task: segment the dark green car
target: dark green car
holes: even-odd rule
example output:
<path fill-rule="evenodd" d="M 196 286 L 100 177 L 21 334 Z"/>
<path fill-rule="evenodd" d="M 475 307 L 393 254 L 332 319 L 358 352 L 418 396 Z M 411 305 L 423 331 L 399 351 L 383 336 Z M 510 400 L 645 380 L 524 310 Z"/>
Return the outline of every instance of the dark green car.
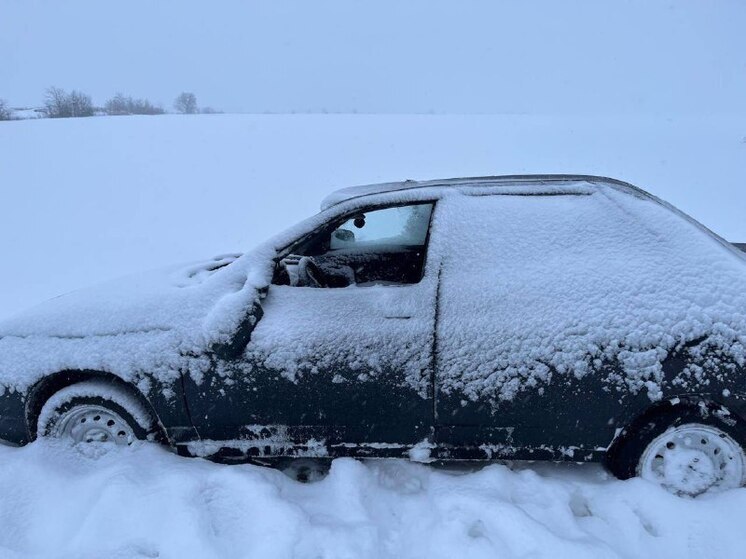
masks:
<path fill-rule="evenodd" d="M 186 454 L 269 464 L 293 458 L 406 457 L 420 461 L 513 459 L 605 462 L 621 478 L 640 474 L 685 495 L 742 485 L 746 471 L 746 255 L 687 216 L 636 187 L 609 178 L 555 175 L 490 177 L 376 185 L 339 190 L 324 201 L 320 213 L 249 252 L 137 276 L 57 298 L 0 324 L 0 437 L 10 444 L 24 444 L 40 436 L 67 438 L 76 444 L 129 443 L 138 438 L 158 440 Z"/>

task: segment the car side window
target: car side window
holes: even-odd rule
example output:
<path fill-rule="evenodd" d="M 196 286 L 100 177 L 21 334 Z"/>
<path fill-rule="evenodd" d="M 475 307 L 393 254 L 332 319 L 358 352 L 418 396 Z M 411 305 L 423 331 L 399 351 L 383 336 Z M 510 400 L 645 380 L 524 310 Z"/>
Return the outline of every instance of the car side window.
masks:
<path fill-rule="evenodd" d="M 429 202 L 376 209 L 349 215 L 329 225 L 291 248 L 289 252 L 278 264 L 273 283 L 304 287 L 337 287 L 416 283 L 420 281 L 423 271 L 430 220 L 434 204 Z"/>

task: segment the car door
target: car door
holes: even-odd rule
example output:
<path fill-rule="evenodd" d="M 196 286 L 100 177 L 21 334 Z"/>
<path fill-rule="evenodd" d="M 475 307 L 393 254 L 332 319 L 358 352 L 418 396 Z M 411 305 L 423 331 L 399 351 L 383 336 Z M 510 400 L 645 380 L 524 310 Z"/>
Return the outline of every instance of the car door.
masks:
<path fill-rule="evenodd" d="M 263 454 L 284 454 L 293 445 L 324 447 L 324 452 L 339 455 L 390 452 L 396 456 L 431 433 L 433 418 L 433 346 L 437 276 L 426 256 L 432 203 L 368 209 L 341 216 L 279 254 L 277 272 L 261 304 L 263 313 L 242 356 L 233 362 L 218 364 L 212 378 L 192 390 L 189 406 L 201 437 L 216 440 L 236 439 L 245 441 L 259 438 L 265 442 L 259 450 Z"/>
<path fill-rule="evenodd" d="M 618 400 L 600 380 L 606 376 L 592 367 L 605 367 L 602 359 L 589 360 L 585 317 L 577 314 L 579 297 L 597 297 L 599 306 L 603 305 L 604 293 L 618 288 L 613 274 L 614 261 L 610 240 L 596 223 L 586 223 L 586 215 L 597 215 L 597 200 L 586 194 L 535 194 L 520 192 L 514 195 L 464 196 L 446 198 L 439 203 L 439 221 L 431 244 L 443 252 L 437 333 L 436 382 L 436 439 L 446 447 L 475 452 L 477 457 L 520 454 L 521 450 L 584 448 L 594 448 L 614 436 L 612 418 L 620 413 Z M 541 456 L 528 453 L 525 458 Z"/>

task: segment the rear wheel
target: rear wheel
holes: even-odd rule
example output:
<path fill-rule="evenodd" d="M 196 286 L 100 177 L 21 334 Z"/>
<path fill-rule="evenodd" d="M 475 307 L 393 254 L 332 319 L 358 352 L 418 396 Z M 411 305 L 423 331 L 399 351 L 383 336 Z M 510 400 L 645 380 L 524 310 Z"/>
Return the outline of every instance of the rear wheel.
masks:
<path fill-rule="evenodd" d="M 744 433 L 736 421 L 730 418 L 724 419 L 715 414 L 699 408 L 686 408 L 667 411 L 647 420 L 633 430 L 614 450 L 610 458 L 610 467 L 617 476 L 624 479 L 635 476 L 655 482 L 674 494 L 694 496 L 707 492 L 713 492 L 743 486 L 746 475 L 746 461 Z"/>
<path fill-rule="evenodd" d="M 106 383 L 94 381 L 89 381 L 67 387 L 54 394 L 44 405 L 38 419 L 38 436 L 69 441 L 74 444 L 81 443 L 113 443 L 120 446 L 126 446 L 137 440 L 144 440 L 154 432 L 155 423 L 151 415 L 139 401 L 120 387 Z"/>

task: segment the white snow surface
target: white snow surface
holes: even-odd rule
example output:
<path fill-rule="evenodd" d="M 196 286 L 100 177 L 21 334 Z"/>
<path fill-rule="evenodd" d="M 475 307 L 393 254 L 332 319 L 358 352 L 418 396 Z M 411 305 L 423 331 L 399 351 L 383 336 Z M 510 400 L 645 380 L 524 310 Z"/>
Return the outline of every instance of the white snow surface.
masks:
<path fill-rule="evenodd" d="M 743 556 L 743 512 L 746 508 L 746 488 L 691 499 L 679 498 L 644 480 L 614 481 L 599 466 L 522 466 L 512 469 L 495 464 L 478 471 L 445 471 L 397 460 L 361 462 L 343 458 L 333 462 L 329 476 L 318 482 L 302 485 L 277 471 L 253 466 L 224 466 L 197 459 L 180 458 L 148 442 L 93 455 L 60 444 L 38 441 L 22 449 L 0 447 L 0 555 L 5 559 L 148 559 L 239 559 L 243 558 L 302 559 L 407 559 L 500 558 L 677 559 L 681 557 L 735 559 Z"/>
<path fill-rule="evenodd" d="M 448 196 L 436 208 L 431 249 L 443 253 L 439 330 L 439 390 L 461 392 L 472 398 L 512 399 L 517 392 L 549 384 L 551 377 L 572 374 L 579 378 L 602 368 L 604 362 L 619 360 L 625 374 L 611 373 L 604 381 L 635 393 L 645 388 L 652 401 L 662 397 L 661 382 L 684 386 L 690 379 L 727 374 L 727 365 L 746 363 L 746 256 L 703 230 L 698 224 L 657 202 L 609 187 L 600 187 L 594 194 L 562 196 Z M 671 352 L 705 335 L 717 355 L 709 362 L 707 371 L 687 369 L 676 378 L 663 379 L 662 362 Z M 704 344 L 699 344 L 687 352 L 692 357 Z"/>

